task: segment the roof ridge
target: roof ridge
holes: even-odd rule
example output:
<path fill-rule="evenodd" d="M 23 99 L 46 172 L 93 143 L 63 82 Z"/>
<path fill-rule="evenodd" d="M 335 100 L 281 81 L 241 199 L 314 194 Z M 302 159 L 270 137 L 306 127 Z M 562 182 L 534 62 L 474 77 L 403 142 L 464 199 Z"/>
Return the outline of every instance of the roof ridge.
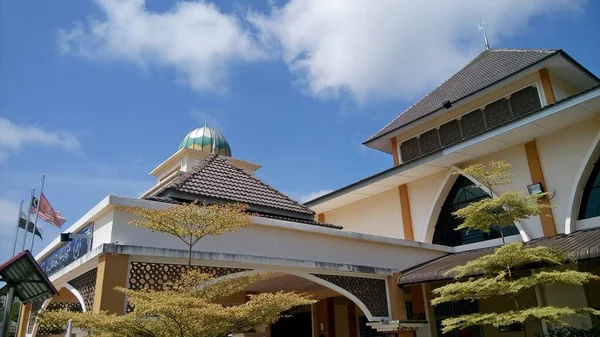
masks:
<path fill-rule="evenodd" d="M 236 167 L 228 162 L 225 158 L 221 158 L 218 154 L 217 157 L 225 162 L 231 167 L 237 170 L 269 189 L 277 193 L 285 198 L 290 201 L 314 213 L 310 208 L 306 206 L 291 198 L 277 189 L 268 184 L 240 168 Z"/>

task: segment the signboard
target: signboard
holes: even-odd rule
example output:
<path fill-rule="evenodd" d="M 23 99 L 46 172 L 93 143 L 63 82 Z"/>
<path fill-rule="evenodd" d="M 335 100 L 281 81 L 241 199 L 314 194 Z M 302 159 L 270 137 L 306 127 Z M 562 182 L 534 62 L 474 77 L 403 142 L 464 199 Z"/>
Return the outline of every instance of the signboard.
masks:
<path fill-rule="evenodd" d="M 40 260 L 40 266 L 45 273 L 49 276 L 57 272 L 84 255 L 91 250 L 91 239 L 81 238 L 77 238 L 70 241 L 61 243 L 48 255 Z M 73 232 L 76 234 L 93 235 L 93 221 L 79 231 Z"/>

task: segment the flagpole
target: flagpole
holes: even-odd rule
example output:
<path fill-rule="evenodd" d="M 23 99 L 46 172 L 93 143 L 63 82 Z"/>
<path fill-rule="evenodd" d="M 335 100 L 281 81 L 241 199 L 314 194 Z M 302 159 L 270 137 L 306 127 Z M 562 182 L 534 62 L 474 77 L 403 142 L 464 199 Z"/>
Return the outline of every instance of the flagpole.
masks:
<path fill-rule="evenodd" d="M 45 181 L 45 175 L 46 174 L 42 175 L 41 181 L 40 196 L 38 200 L 38 204 L 36 208 L 36 213 L 33 231 L 33 236 L 32 238 L 30 252 L 33 252 L 34 241 L 36 235 L 35 234 L 37 230 L 37 224 L 39 216 L 39 208 L 40 210 L 39 200 L 41 200 Z"/>
<path fill-rule="evenodd" d="M 17 225 L 16 231 L 13 248 L 13 252 L 12 254 L 14 257 L 17 245 L 18 235 L 20 227 L 21 216 L 22 214 L 22 209 L 24 201 L 25 200 L 21 200 L 19 209 Z"/>
<path fill-rule="evenodd" d="M 26 221 L 25 228 L 25 232 L 23 241 L 22 250 L 23 251 L 25 250 L 25 246 L 27 235 L 27 231 L 31 213 L 30 210 L 33 199 L 34 197 L 35 189 L 36 188 L 32 189 L 28 206 L 27 213 L 28 215 Z"/>

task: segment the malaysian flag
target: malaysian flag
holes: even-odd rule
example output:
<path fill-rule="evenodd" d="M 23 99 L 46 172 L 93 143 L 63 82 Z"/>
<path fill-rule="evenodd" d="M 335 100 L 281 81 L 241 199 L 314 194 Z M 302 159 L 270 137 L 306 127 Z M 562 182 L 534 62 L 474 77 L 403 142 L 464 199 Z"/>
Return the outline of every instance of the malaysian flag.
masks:
<path fill-rule="evenodd" d="M 66 221 L 59 211 L 55 210 L 51 206 L 43 193 L 41 193 L 39 200 L 34 197 L 30 208 L 30 212 L 34 213 L 38 212 L 39 207 L 39 217 L 43 220 L 55 226 L 60 228 Z"/>

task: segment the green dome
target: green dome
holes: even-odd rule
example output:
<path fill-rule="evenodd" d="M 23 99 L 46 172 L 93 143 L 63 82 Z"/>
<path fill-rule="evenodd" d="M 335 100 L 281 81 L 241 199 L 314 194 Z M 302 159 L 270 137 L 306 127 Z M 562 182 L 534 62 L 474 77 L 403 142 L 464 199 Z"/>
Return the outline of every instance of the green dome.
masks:
<path fill-rule="evenodd" d="M 187 148 L 210 153 L 215 153 L 231 157 L 231 149 L 225 137 L 215 129 L 204 126 L 196 129 L 187 134 L 180 144 L 179 149 Z"/>

